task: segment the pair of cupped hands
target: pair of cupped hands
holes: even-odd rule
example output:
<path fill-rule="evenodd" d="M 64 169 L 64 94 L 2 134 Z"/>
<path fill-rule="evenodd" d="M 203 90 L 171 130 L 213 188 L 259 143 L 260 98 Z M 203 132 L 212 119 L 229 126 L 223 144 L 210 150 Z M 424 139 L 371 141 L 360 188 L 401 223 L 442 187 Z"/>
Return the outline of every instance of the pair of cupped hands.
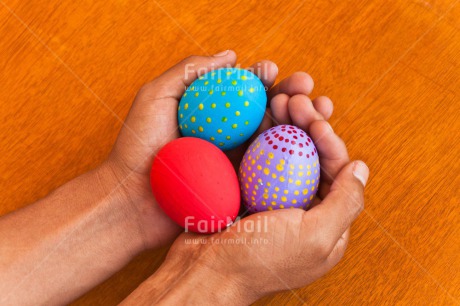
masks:
<path fill-rule="evenodd" d="M 129 211 L 137 216 L 138 224 L 145 248 L 154 248 L 174 242 L 160 271 L 178 265 L 184 270 L 180 277 L 198 269 L 200 275 L 206 275 L 204 282 L 224 282 L 239 296 L 250 302 L 272 292 L 305 286 L 322 276 L 338 263 L 344 254 L 348 242 L 351 224 L 364 208 L 363 192 L 368 176 L 368 168 L 362 161 L 350 161 L 345 144 L 335 133 L 327 121 L 332 116 L 333 104 L 329 98 L 321 95 L 313 100 L 309 98 L 314 86 L 312 78 L 305 72 L 296 72 L 273 86 L 278 72 L 276 64 L 267 60 L 256 63 L 251 67 L 267 88 L 268 103 L 265 116 L 255 136 L 274 125 L 283 124 L 293 124 L 306 131 L 312 138 L 319 153 L 321 169 L 321 179 L 318 192 L 312 208 L 307 211 L 300 209 L 286 209 L 257 213 L 243 218 L 223 232 L 210 235 L 186 233 L 161 210 L 152 194 L 149 181 L 152 162 L 157 152 L 168 142 L 180 136 L 177 121 L 177 107 L 185 88 L 206 71 L 235 65 L 237 60 L 236 53 L 230 50 L 211 56 L 190 56 L 142 87 L 138 93 L 121 130 L 113 150 L 106 163 L 118 180 Z M 234 165 L 238 167 L 248 143 L 226 153 Z M 262 222 L 262 230 L 248 231 L 244 230 L 246 222 Z M 256 240 L 260 243 L 250 243 Z"/>

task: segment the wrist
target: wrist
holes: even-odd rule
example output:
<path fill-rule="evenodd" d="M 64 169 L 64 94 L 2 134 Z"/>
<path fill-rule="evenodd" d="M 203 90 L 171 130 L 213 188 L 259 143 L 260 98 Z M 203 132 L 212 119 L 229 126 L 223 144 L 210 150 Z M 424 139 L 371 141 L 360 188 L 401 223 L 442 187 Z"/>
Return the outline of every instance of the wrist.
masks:
<path fill-rule="evenodd" d="M 156 202 L 151 191 L 149 177 L 148 173 L 141 173 L 128 167 L 121 157 L 114 151 L 108 159 L 99 167 L 103 177 L 108 177 L 110 187 L 115 184 L 117 187 L 114 192 L 119 199 L 123 202 L 122 209 L 134 220 L 137 225 L 137 231 L 142 241 L 143 249 L 148 249 L 155 248 L 170 244 L 179 234 L 183 230 L 164 213 Z"/>
<path fill-rule="evenodd" d="M 110 195 L 118 200 L 118 201 L 131 204 L 132 198 L 130 194 L 127 189 L 125 182 L 129 176 L 129 172 L 124 171 L 118 164 L 118 162 L 112 158 L 109 158 L 102 163 L 95 171 L 97 173 L 99 180 L 99 187 L 105 194 Z"/>
<path fill-rule="evenodd" d="M 132 208 L 130 195 L 126 192 L 126 187 L 123 182 L 115 171 L 110 161 L 105 161 L 97 168 L 91 172 L 91 175 L 94 179 L 94 184 L 102 198 L 100 206 L 104 206 L 103 210 L 107 210 L 107 221 L 115 220 L 114 227 L 122 227 L 125 234 L 126 235 L 127 247 L 135 257 L 136 255 L 145 249 L 144 234 L 141 228 L 137 212 Z"/>
<path fill-rule="evenodd" d="M 184 253 L 173 248 L 165 261 L 164 272 L 168 273 L 173 267 L 177 267 L 180 262 L 184 262 L 184 258 L 188 258 L 175 273 L 175 278 L 180 280 L 171 287 L 173 288 L 158 301 L 165 305 L 176 304 L 183 304 L 200 305 L 204 304 L 217 305 L 246 305 L 252 302 L 247 295 L 245 289 L 240 282 L 237 275 L 228 274 L 225 269 L 220 269 L 216 264 L 216 259 L 211 254 L 213 253 L 207 245 L 195 246 L 195 251 L 190 253 L 190 248 L 186 248 Z M 181 235 L 178 239 L 187 239 Z"/>
<path fill-rule="evenodd" d="M 198 243 L 192 245 L 188 239 L 207 240 L 201 236 L 184 234 L 180 236 L 170 250 L 164 262 L 158 270 L 124 301 L 123 305 L 180 304 L 200 305 L 205 304 L 234 305 L 247 305 L 258 299 L 250 290 L 250 286 L 242 282 L 237 273 L 230 273 L 230 269 L 221 267 L 218 259 L 214 257 L 214 251 L 210 249 L 217 246 Z"/>

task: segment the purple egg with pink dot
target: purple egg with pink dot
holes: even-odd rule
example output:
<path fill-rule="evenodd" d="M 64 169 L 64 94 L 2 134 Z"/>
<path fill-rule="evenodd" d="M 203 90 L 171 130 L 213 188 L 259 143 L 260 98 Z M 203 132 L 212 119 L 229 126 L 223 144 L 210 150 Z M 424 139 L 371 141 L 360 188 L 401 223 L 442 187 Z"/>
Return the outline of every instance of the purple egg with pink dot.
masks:
<path fill-rule="evenodd" d="M 299 208 L 308 209 L 314 198 L 318 189 L 320 174 L 320 168 L 317 150 L 312 140 L 306 132 L 297 127 L 290 125 L 280 125 L 271 128 L 258 136 L 249 147 L 245 153 L 239 169 L 239 177 L 244 205 L 251 212 L 256 212 L 287 208 Z"/>

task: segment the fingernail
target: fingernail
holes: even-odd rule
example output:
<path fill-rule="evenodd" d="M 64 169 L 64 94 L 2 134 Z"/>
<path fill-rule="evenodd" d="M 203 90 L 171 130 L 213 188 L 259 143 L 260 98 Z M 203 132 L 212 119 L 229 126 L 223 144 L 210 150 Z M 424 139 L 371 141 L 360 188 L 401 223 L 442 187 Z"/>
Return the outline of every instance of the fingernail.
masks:
<path fill-rule="evenodd" d="M 214 57 L 219 57 L 226 56 L 229 52 L 229 50 L 225 50 L 225 51 L 220 52 L 216 54 L 214 54 Z"/>
<path fill-rule="evenodd" d="M 353 171 L 353 175 L 361 182 L 363 186 L 366 186 L 369 174 L 369 170 L 367 166 L 364 162 L 360 161 L 356 161 L 354 162 Z"/>
<path fill-rule="evenodd" d="M 333 132 L 333 129 L 329 122 L 325 121 L 326 122 L 328 126 L 330 131 Z"/>

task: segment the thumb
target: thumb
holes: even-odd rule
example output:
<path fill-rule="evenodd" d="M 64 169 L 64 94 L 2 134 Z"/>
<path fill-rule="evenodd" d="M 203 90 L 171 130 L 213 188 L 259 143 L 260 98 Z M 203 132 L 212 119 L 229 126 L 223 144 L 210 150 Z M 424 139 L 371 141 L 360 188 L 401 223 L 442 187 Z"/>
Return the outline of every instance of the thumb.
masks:
<path fill-rule="evenodd" d="M 333 248 L 346 230 L 350 227 L 352 222 L 354 221 L 364 208 L 364 188 L 369 175 L 369 170 L 365 163 L 361 161 L 355 161 L 347 164 L 337 175 L 332 185 L 329 193 L 321 203 L 306 213 L 314 213 L 317 221 L 317 229 L 324 240 L 330 242 L 329 247 Z"/>
<path fill-rule="evenodd" d="M 236 62 L 236 53 L 231 50 L 227 50 L 212 56 L 189 56 L 168 70 L 152 81 L 143 86 L 140 95 L 144 96 L 155 97 L 155 99 L 168 98 L 172 98 L 179 100 L 185 89 L 185 87 L 190 85 L 195 79 L 209 71 L 228 66 L 234 66 Z"/>
<path fill-rule="evenodd" d="M 124 124 L 127 128 L 122 130 L 120 137 L 123 138 L 128 133 L 127 137 L 137 136 L 138 140 L 144 145 L 148 147 L 158 147 L 177 137 L 178 137 L 177 124 L 177 111 L 178 103 L 187 86 L 200 76 L 208 71 L 228 66 L 234 66 L 236 62 L 236 54 L 231 49 L 212 56 L 190 56 L 180 62 L 162 74 L 152 81 L 144 85 L 139 91 L 126 119 Z"/>

